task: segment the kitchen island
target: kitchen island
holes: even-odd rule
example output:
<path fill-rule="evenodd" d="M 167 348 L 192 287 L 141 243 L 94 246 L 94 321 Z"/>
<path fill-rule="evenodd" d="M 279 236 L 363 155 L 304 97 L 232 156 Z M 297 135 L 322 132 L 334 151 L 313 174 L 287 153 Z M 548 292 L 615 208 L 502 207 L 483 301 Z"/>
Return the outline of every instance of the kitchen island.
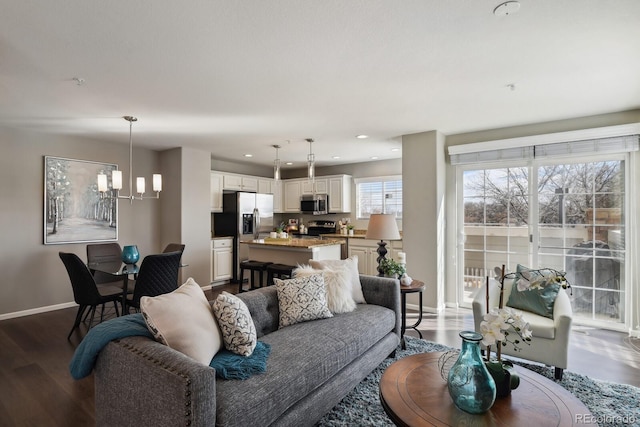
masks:
<path fill-rule="evenodd" d="M 322 239 L 260 239 L 240 243 L 248 246 L 249 250 L 249 259 L 257 261 L 269 262 L 290 265 L 301 265 L 308 264 L 309 259 L 318 260 L 337 260 L 341 259 L 341 245 L 344 243 L 338 240 Z"/>

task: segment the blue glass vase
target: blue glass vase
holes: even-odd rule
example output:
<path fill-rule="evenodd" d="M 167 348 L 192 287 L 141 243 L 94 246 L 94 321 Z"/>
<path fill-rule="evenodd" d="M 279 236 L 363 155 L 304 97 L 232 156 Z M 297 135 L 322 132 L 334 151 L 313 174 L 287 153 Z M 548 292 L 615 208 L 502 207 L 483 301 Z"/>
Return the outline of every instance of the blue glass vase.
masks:
<path fill-rule="evenodd" d="M 124 246 L 122 253 L 122 261 L 126 264 L 134 264 L 138 262 L 139 258 L 139 253 L 136 245 L 130 245 L 128 246 Z"/>
<path fill-rule="evenodd" d="M 480 414 L 489 410 L 495 401 L 496 395 L 496 388 L 495 383 L 484 363 L 481 356 L 479 343 L 482 339 L 482 335 L 473 331 L 462 331 L 459 335 L 462 339 L 462 348 L 458 358 L 448 373 L 448 389 L 454 403 L 459 409 L 472 414 Z"/>

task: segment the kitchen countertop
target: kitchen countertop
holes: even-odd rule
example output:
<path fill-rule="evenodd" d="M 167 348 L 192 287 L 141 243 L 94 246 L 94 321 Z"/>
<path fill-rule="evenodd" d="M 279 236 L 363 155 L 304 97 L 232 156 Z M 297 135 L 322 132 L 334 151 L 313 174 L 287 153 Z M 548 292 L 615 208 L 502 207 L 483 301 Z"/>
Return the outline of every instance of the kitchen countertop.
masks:
<path fill-rule="evenodd" d="M 244 242 L 241 243 L 252 245 L 267 246 L 274 246 L 306 249 L 310 248 L 343 244 L 344 242 L 338 240 L 318 239 L 272 239 L 269 238 L 265 239 L 261 239 Z"/>
<path fill-rule="evenodd" d="M 233 236 L 215 236 L 211 238 L 211 240 L 228 239 L 233 239 Z"/>
<path fill-rule="evenodd" d="M 347 235 L 335 233 L 329 234 L 324 234 L 322 235 L 324 239 L 324 237 L 350 239 L 366 239 L 366 232 L 362 233 L 357 233 L 357 232 L 353 235 Z M 401 238 L 397 240 L 402 240 L 402 235 L 401 233 Z"/>
<path fill-rule="evenodd" d="M 331 233 L 333 234 L 323 234 L 323 239 L 324 237 L 337 238 L 344 238 L 342 239 L 350 238 L 363 239 L 365 238 L 365 234 L 355 234 L 350 236 L 348 235 L 336 233 Z"/>

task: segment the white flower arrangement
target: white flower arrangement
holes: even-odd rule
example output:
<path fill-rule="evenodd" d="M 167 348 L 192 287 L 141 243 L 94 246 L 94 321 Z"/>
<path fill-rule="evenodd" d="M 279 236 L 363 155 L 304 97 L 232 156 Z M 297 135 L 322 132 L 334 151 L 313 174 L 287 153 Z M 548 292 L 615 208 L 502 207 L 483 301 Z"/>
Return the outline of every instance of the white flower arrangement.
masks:
<path fill-rule="evenodd" d="M 493 345 L 497 346 L 498 361 L 500 359 L 500 347 L 511 343 L 516 351 L 520 351 L 520 343 L 531 341 L 532 333 L 529 327 L 529 323 L 525 321 L 523 315 L 508 307 L 503 308 L 494 308 L 488 313 L 484 315 L 484 319 L 480 325 L 480 331 L 483 337 L 482 342 L 488 348 Z M 509 333 L 510 329 L 515 333 L 515 338 Z M 489 351 L 487 351 L 487 359 L 489 359 Z"/>
<path fill-rule="evenodd" d="M 554 284 L 559 284 L 564 289 L 571 288 L 571 286 L 566 278 L 566 272 L 553 269 L 554 268 L 542 268 L 540 269 L 521 271 L 520 274 L 524 280 L 517 280 L 517 289 L 521 292 L 526 290 L 539 289 L 543 289 L 548 286 Z M 516 278 L 515 273 L 509 273 L 502 278 Z"/>

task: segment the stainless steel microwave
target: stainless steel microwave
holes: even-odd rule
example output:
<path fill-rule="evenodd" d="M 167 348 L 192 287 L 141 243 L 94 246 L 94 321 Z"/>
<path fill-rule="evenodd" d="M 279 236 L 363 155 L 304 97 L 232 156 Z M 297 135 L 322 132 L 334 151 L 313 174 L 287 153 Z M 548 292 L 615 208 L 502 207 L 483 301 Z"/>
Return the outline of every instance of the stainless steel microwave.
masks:
<path fill-rule="evenodd" d="M 300 203 L 300 211 L 305 214 L 320 215 L 328 213 L 328 194 L 316 194 L 314 195 L 302 195 Z"/>

